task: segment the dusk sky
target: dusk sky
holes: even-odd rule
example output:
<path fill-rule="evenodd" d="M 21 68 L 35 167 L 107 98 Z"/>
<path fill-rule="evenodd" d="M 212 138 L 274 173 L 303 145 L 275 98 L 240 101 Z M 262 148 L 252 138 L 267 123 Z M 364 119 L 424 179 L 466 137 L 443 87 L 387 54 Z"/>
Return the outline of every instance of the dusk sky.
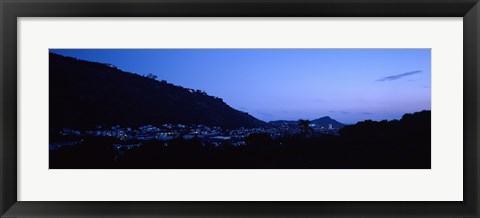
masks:
<path fill-rule="evenodd" d="M 343 123 L 350 124 L 367 119 L 378 120 L 400 119 L 403 114 L 431 109 L 431 49 L 426 49 L 50 49 L 50 52 L 91 61 L 113 64 L 122 70 L 142 75 L 150 73 L 157 75 L 159 79 L 188 88 L 203 90 L 210 95 L 220 97 L 229 105 L 236 109 L 247 112 L 257 118 L 265 121 L 280 120 L 316 119 L 325 116 L 329 116 Z"/>

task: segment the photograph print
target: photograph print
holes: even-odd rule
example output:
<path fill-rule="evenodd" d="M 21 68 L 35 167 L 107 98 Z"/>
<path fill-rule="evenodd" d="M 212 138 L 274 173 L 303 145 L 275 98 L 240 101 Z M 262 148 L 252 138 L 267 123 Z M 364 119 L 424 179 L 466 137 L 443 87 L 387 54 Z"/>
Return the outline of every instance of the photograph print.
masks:
<path fill-rule="evenodd" d="M 296 48 L 203 49 L 49 49 L 49 169 L 431 169 L 431 48 L 390 49 L 350 49 Z"/>

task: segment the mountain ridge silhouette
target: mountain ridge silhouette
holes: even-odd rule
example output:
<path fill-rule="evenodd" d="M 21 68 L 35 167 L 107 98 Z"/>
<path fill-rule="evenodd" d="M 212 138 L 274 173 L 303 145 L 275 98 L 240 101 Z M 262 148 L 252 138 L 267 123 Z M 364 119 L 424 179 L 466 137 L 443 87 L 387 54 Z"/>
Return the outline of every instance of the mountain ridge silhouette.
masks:
<path fill-rule="evenodd" d="M 177 124 L 199 124 L 211 126 L 218 126 L 224 128 L 257 127 L 267 124 L 245 112 L 234 109 L 218 97 L 211 96 L 202 91 L 186 88 L 166 82 L 128 72 L 123 71 L 110 64 L 87 61 L 51 53 L 49 53 L 49 84 L 50 128 L 90 128 L 97 125 L 107 125 L 138 126 L 150 124 L 157 125 L 168 123 Z"/>

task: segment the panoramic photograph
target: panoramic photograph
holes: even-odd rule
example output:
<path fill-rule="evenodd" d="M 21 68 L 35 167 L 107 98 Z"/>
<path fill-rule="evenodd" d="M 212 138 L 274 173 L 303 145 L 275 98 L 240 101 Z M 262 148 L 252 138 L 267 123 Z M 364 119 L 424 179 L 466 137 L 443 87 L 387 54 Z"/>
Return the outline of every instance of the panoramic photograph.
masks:
<path fill-rule="evenodd" d="M 284 48 L 214 49 L 197 48 L 193 49 L 49 49 L 49 169 L 431 169 L 431 49 L 382 49 L 364 48 L 360 49 Z"/>

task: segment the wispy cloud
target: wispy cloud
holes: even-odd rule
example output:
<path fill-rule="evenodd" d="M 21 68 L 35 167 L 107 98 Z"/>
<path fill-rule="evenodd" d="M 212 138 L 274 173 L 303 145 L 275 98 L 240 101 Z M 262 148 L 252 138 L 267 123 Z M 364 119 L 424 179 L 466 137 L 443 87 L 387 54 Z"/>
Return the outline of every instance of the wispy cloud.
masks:
<path fill-rule="evenodd" d="M 399 79 L 404 77 L 413 75 L 415 74 L 422 73 L 422 71 L 418 70 L 414 71 L 413 71 L 400 74 L 384 77 L 377 80 L 378 81 L 390 81 Z"/>

